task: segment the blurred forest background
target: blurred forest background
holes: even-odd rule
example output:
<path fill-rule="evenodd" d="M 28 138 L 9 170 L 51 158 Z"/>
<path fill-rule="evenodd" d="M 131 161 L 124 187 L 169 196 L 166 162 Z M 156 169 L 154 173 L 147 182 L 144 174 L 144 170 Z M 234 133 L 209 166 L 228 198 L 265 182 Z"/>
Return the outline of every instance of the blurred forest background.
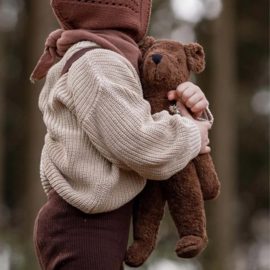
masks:
<path fill-rule="evenodd" d="M 205 92 L 210 101 L 210 107 L 216 119 L 211 135 L 212 154 L 222 185 L 222 194 L 216 201 L 206 203 L 209 236 L 210 240 L 208 247 L 198 258 L 190 260 L 178 259 L 173 251 L 178 238 L 171 217 L 167 214 L 162 225 L 158 247 L 145 266 L 139 269 L 153 270 L 269 270 L 269 154 L 269 80 L 269 4 L 267 0 L 176 0 L 154 0 L 152 20 L 149 34 L 157 38 L 171 38 L 186 43 L 197 41 L 205 48 L 207 59 L 207 70 L 200 75 L 192 78 Z M 40 155 L 44 140 L 45 128 L 37 104 L 40 91 L 44 82 L 30 84 L 29 77 L 43 50 L 45 40 L 50 32 L 59 27 L 50 8 L 49 0 L 0 0 L 0 266 L 1 270 L 32 270 L 39 269 L 34 252 L 32 237 L 34 221 L 39 210 L 46 201 L 46 197 L 41 185 L 39 175 Z"/>

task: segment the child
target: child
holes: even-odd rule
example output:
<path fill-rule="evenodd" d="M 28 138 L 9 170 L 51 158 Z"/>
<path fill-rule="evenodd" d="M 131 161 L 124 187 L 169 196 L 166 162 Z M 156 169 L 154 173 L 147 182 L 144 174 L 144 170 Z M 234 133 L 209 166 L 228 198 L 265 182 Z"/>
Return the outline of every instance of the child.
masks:
<path fill-rule="evenodd" d="M 127 246 L 133 199 L 141 192 L 146 183 L 146 179 L 159 180 L 167 179 L 185 167 L 187 163 L 200 153 L 210 152 L 208 134 L 210 123 L 195 121 L 182 104 L 180 110 L 186 117 L 178 115 L 172 116 L 166 111 L 152 115 L 150 105 L 144 98 L 138 74 L 138 65 L 141 56 L 137 45 L 146 35 L 150 18 L 151 0 L 108 0 L 90 1 L 68 0 L 52 0 L 52 7 L 63 29 L 53 32 L 47 40 L 45 51 L 31 77 L 32 81 L 47 76 L 45 85 L 40 95 L 39 103 L 47 130 L 41 161 L 41 181 L 48 198 L 47 202 L 41 209 L 36 219 L 34 231 L 34 240 L 36 252 L 42 270 L 64 269 L 103 270 L 123 270 L 123 261 Z M 206 109 L 208 103 L 200 88 L 190 83 L 185 83 L 169 93 L 168 99 L 179 99 L 198 116 Z M 63 57 L 61 61 L 54 65 L 57 56 Z"/>

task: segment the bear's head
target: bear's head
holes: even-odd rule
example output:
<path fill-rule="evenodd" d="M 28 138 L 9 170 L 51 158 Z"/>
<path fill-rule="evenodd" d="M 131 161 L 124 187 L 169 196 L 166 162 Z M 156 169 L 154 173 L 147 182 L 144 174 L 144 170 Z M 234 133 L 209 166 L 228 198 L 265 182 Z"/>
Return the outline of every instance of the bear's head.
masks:
<path fill-rule="evenodd" d="M 159 97 L 167 98 L 167 93 L 172 90 L 175 90 L 180 84 L 188 81 L 192 70 L 195 73 L 199 73 L 203 71 L 205 67 L 205 55 L 202 46 L 196 43 L 191 43 L 187 45 L 183 45 L 182 43 L 171 40 L 156 40 L 151 37 L 146 37 L 144 41 L 140 46 L 140 49 L 142 53 L 142 61 L 140 65 L 140 69 L 141 79 L 144 90 L 144 94 L 145 98 L 150 98 Z"/>

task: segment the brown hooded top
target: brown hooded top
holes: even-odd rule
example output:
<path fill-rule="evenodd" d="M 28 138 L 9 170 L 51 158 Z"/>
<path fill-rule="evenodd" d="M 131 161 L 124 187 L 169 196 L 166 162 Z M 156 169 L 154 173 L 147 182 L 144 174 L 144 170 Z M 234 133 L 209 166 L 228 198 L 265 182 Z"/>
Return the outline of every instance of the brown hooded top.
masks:
<path fill-rule="evenodd" d="M 87 0 L 79 1 L 81 0 L 51 0 L 51 4 L 55 14 L 60 24 L 64 30 L 80 29 L 95 30 L 114 29 L 125 33 L 131 37 L 135 42 L 139 43 L 145 36 L 147 32 L 151 13 L 151 4 L 152 0 L 99 0 L 95 1 Z"/>
<path fill-rule="evenodd" d="M 97 1 L 83 0 L 51 0 L 51 5 L 58 20 L 63 29 L 52 32 L 49 36 L 45 44 L 45 50 L 31 76 L 30 79 L 33 82 L 44 78 L 50 68 L 54 65 L 57 57 L 62 57 L 69 48 L 74 44 L 83 40 L 88 40 L 96 43 L 105 49 L 111 50 L 120 54 L 128 59 L 138 72 L 138 64 L 141 58 L 141 54 L 137 45 L 145 36 L 147 32 L 150 20 L 152 0 L 101 0 Z"/>

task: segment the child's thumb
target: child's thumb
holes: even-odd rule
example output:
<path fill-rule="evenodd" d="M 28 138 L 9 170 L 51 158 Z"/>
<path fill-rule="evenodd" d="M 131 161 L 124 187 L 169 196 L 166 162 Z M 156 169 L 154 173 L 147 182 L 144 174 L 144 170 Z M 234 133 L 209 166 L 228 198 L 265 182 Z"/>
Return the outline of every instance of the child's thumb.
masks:
<path fill-rule="evenodd" d="M 178 101 L 176 104 L 179 110 L 180 114 L 182 117 L 186 117 L 190 119 L 194 119 L 193 118 L 189 112 L 188 111 L 184 104 L 181 103 L 183 102 Z"/>

